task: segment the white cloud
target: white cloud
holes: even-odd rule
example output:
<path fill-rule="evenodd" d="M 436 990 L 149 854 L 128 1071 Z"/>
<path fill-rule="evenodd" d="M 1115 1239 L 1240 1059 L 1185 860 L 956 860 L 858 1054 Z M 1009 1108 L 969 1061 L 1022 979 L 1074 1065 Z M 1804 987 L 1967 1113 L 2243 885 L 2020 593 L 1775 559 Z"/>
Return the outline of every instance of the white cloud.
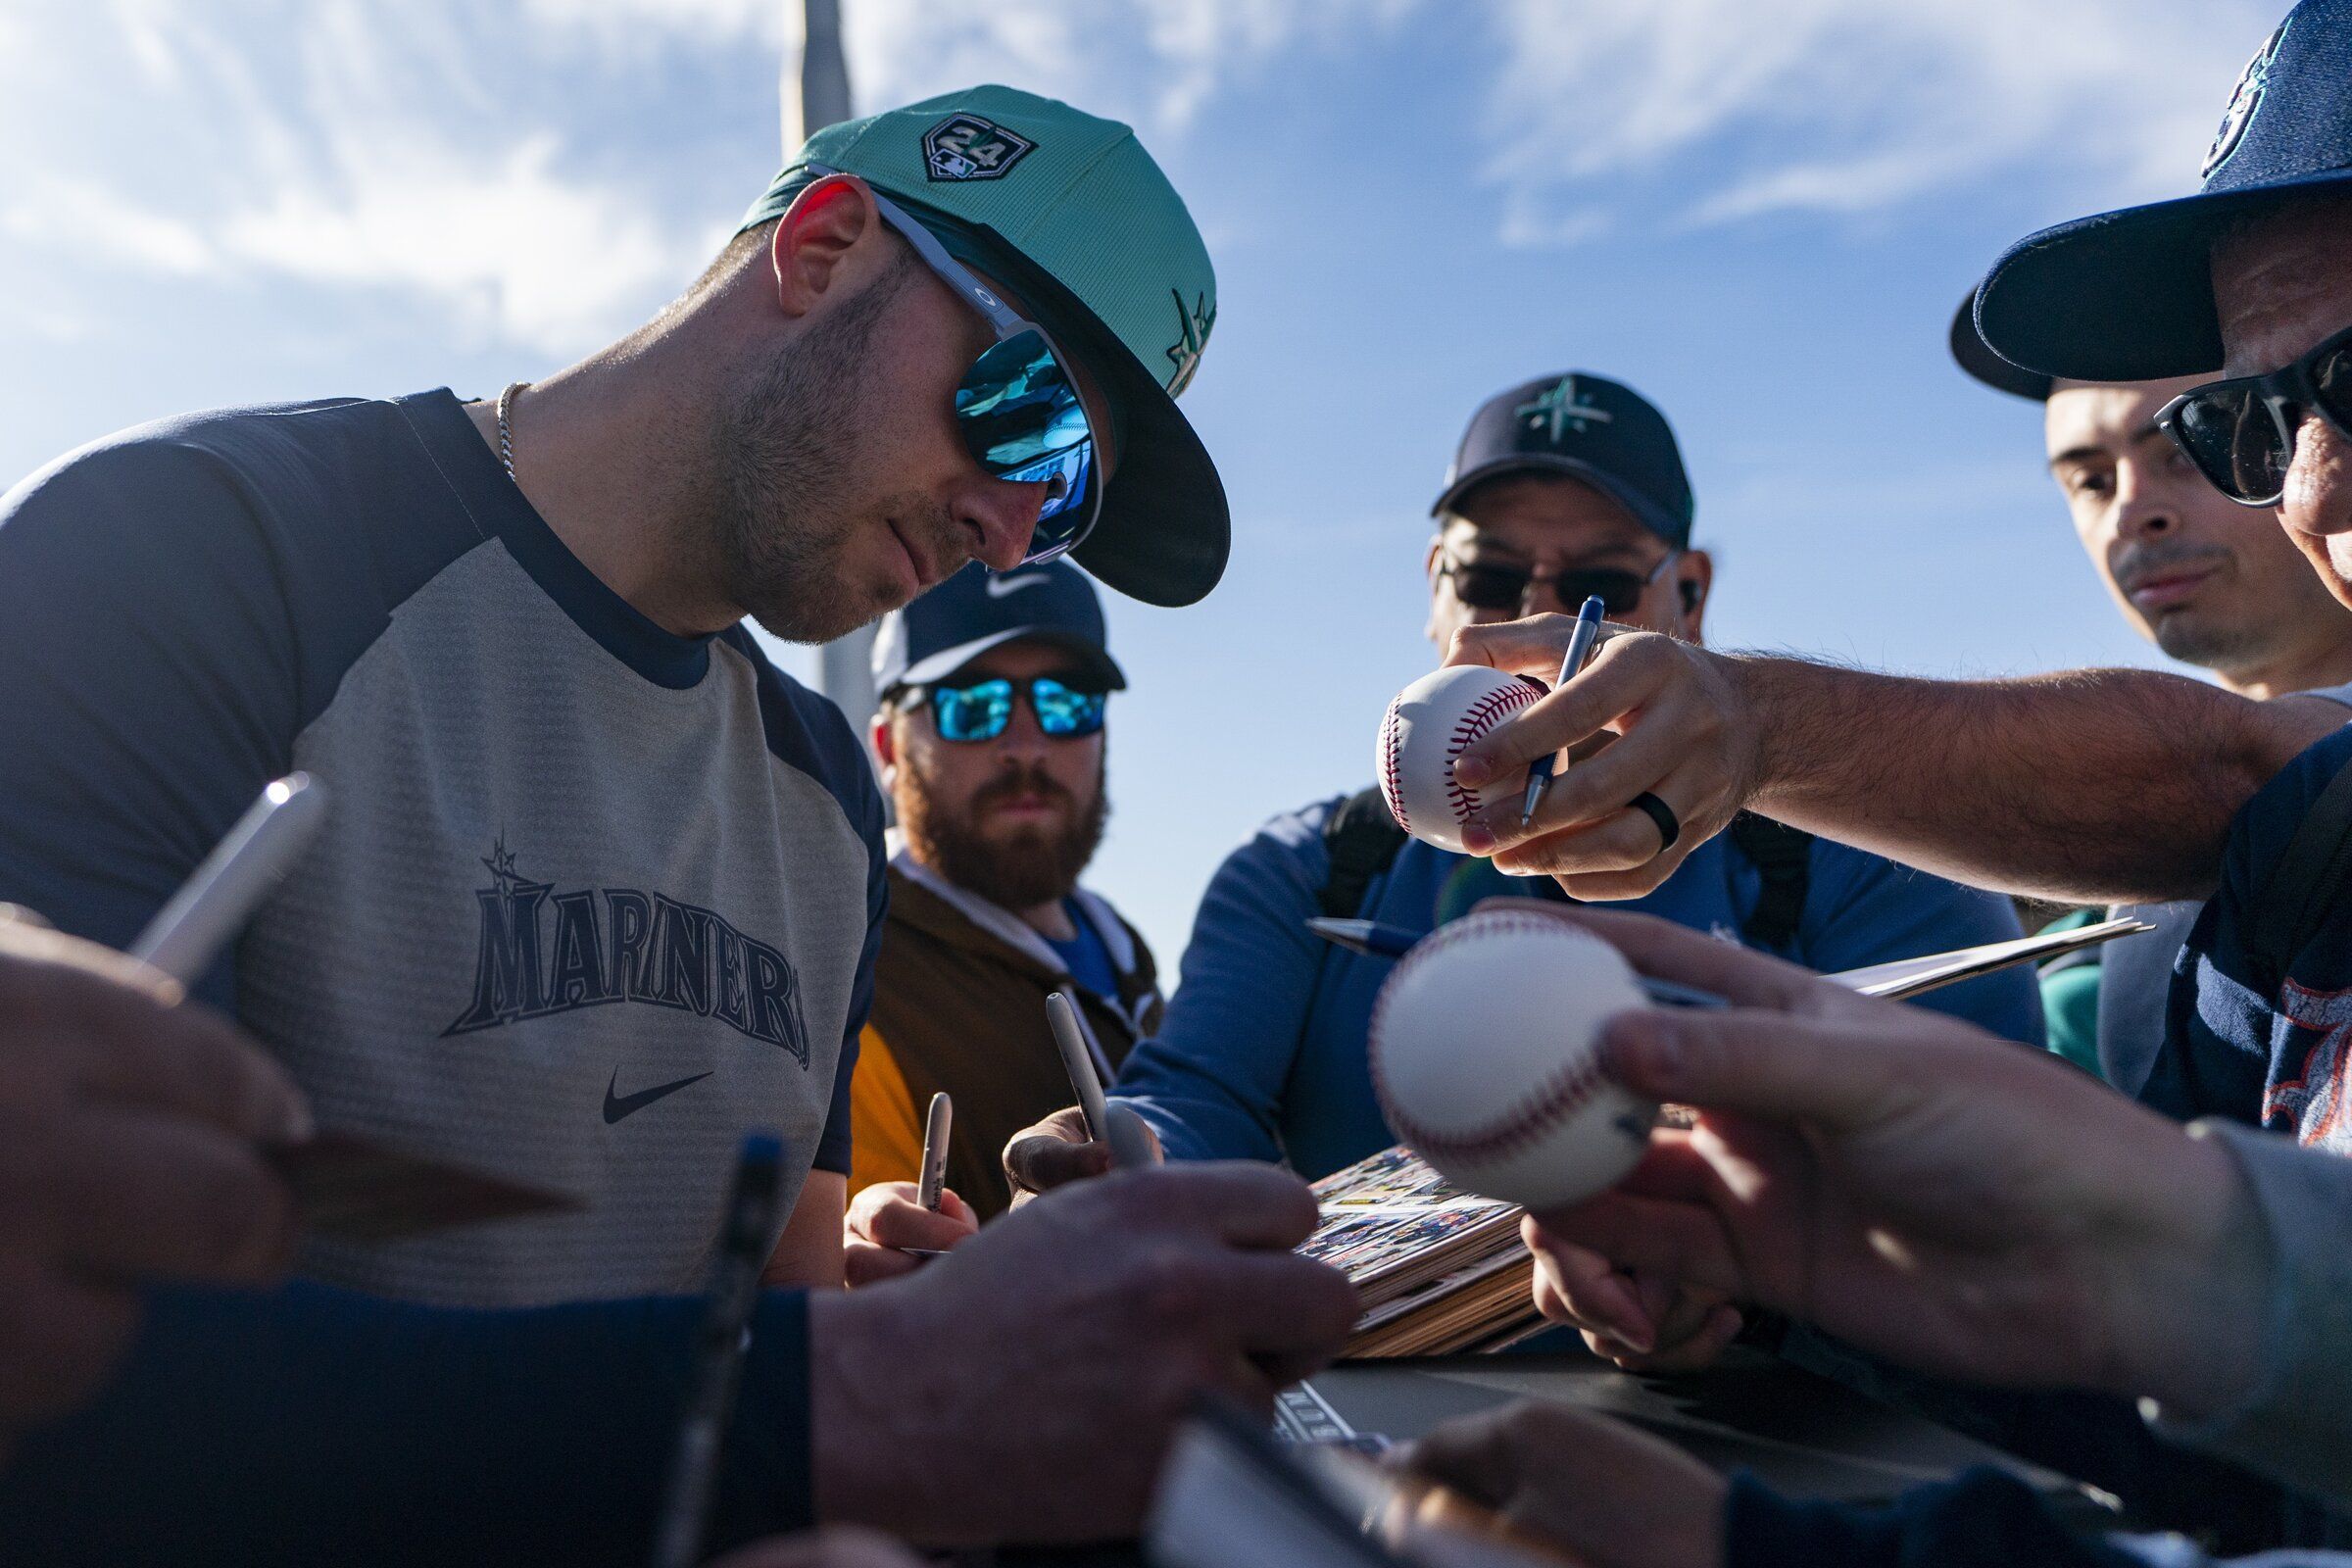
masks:
<path fill-rule="evenodd" d="M 683 230 L 661 222 L 659 188 L 578 172 L 561 136 L 494 92 L 481 71 L 495 53 L 460 7 L 325 0 L 274 7 L 269 25 L 228 30 L 148 0 L 115 0 L 103 30 L 80 26 L 59 8 L 34 15 L 38 42 L 55 63 L 47 74 L 1 68 L 0 156 L 0 231 L 100 268 L 242 283 L 284 277 L 336 289 L 403 297 L 442 316 L 456 334 L 562 356 L 591 348 L 625 330 L 690 275 L 711 240 L 700 221 Z M 41 137 L 33 122 L 54 110 L 60 85 L 129 69 L 143 81 L 139 135 L 117 141 Z"/>
<path fill-rule="evenodd" d="M 499 335 L 558 355 L 592 347 L 630 325 L 647 302 L 648 289 L 679 278 L 687 258 L 620 195 L 557 175 L 554 140 L 541 135 L 495 156 L 447 163 L 438 156 L 391 152 L 356 170 L 352 180 L 279 190 L 268 206 L 232 213 L 220 224 L 220 244 L 236 257 L 306 281 L 368 288 L 403 288 L 440 300 L 469 336 Z"/>
<path fill-rule="evenodd" d="M 1670 176 L 1683 220 L 1719 223 L 1780 211 L 1849 213 L 1885 207 L 2007 169 L 2029 170 L 2096 200 L 2131 200 L 2188 189 L 2237 68 L 2273 25 L 2278 0 L 2210 0 L 2161 8 L 2136 0 L 1501 0 L 1494 20 L 1502 55 L 1489 128 L 1494 144 L 1488 174 L 1513 196 Z"/>

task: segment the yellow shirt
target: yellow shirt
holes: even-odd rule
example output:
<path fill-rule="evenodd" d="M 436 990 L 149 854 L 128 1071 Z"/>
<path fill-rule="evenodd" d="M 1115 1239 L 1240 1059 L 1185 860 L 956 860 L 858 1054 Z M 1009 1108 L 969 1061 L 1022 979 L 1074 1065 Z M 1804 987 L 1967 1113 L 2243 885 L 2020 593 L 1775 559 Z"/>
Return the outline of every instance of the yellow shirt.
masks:
<path fill-rule="evenodd" d="M 878 1032 L 870 1024 L 861 1031 L 859 1053 L 853 1078 L 851 1102 L 853 1145 L 849 1191 L 853 1197 L 863 1188 L 882 1182 L 914 1182 L 919 1179 L 924 1131 L 902 1070 Z"/>

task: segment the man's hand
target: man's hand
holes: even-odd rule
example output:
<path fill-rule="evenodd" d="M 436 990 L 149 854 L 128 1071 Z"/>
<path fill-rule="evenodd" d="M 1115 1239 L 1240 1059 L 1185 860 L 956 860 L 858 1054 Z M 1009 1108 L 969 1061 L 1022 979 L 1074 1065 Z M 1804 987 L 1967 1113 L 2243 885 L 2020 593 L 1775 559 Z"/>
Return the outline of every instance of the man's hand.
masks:
<path fill-rule="evenodd" d="M 1000 1156 L 1013 1194 L 1012 1206 L 1017 1208 L 1038 1195 L 1071 1183 L 1106 1174 L 1114 1167 L 1110 1144 L 1090 1138 L 1082 1109 L 1072 1105 L 1055 1112 L 1010 1138 Z M 1157 1135 L 1129 1107 L 1112 1100 L 1107 1114 L 1125 1120 L 1136 1143 L 1149 1147 L 1154 1163 L 1163 1156 Z"/>
<path fill-rule="evenodd" d="M 861 1190 L 852 1200 L 844 1222 L 845 1267 L 848 1286 L 855 1289 L 913 1272 L 929 1259 L 903 1250 L 948 1252 L 970 1238 L 980 1228 L 977 1216 L 954 1190 L 942 1189 L 939 1210 L 922 1208 L 914 1183 L 876 1183 Z"/>
<path fill-rule="evenodd" d="M 1731 1010 L 1642 1008 L 1611 1019 L 1602 1044 L 1608 1069 L 1636 1094 L 1698 1108 L 1694 1127 L 1655 1132 L 1645 1158 L 1616 1191 L 1537 1219 L 1532 1236 L 1561 1280 L 1584 1269 L 1575 1249 L 1631 1272 L 1784 1310 L 1872 1351 L 1939 1375 L 2008 1386 L 2074 1386 L 2157 1396 L 2185 1413 L 2217 1409 L 2251 1377 L 2253 1346 L 2242 1325 L 2258 1319 L 2268 1262 L 2266 1233 L 2226 1150 L 2129 1101 L 2044 1053 L 1998 1040 L 1944 1015 L 1857 996 L 1793 966 L 1648 918 L 1573 908 L 1556 913 L 1613 942 L 1641 971 L 1711 989 L 1735 1003 Z"/>
<path fill-rule="evenodd" d="M 1435 1568 L 1473 1568 L 1474 1555 L 1447 1548 L 1446 1536 L 1487 1531 L 1514 1545 L 1542 1544 L 1593 1568 L 1712 1568 L 1724 1558 L 1727 1483 L 1700 1462 L 1660 1440 L 1622 1423 L 1548 1403 L 1531 1401 L 1442 1424 L 1404 1452 L 1399 1463 L 1411 1474 L 1445 1489 L 1425 1500 L 1397 1544 Z M 1445 1504 L 1447 1494 L 1457 1494 L 1494 1516 L 1482 1525 Z M 1447 1535 L 1427 1533 L 1432 1524 Z"/>
<path fill-rule="evenodd" d="M 296 1231 L 292 1197 L 263 1162 L 256 1145 L 307 1136 L 311 1124 L 300 1096 L 275 1062 L 209 1009 L 181 1004 L 178 985 L 123 956 L 17 919 L 0 919 L 0 1438 L 76 1406 L 98 1386 L 132 1335 L 141 1284 L 155 1278 L 260 1284 L 283 1271 Z"/>
<path fill-rule="evenodd" d="M 1711 1364 L 1740 1332 L 1744 1317 L 1720 1292 L 1620 1271 L 1602 1254 L 1545 1234 L 1532 1216 L 1522 1221 L 1523 1233 L 1537 1259 L 1535 1301 L 1545 1317 L 1577 1326 L 1591 1350 L 1629 1372 L 1692 1371 Z"/>
<path fill-rule="evenodd" d="M 1571 895 L 1599 901 L 1640 897 L 1663 883 L 1693 848 L 1724 828 L 1748 802 L 1758 780 L 1757 726 L 1717 655 L 1668 636 L 1608 627 L 1582 674 L 1521 710 L 1465 750 L 1455 765 L 1456 778 L 1474 788 L 1515 774 L 1539 757 L 1563 752 L 1606 731 L 1616 738 L 1556 774 L 1531 823 L 1521 826 L 1516 804 L 1468 827 L 1463 840 L 1472 853 L 1492 856 L 1496 868 L 1515 875 L 1553 874 Z M 1484 664 L 1549 682 L 1557 676 L 1576 619 L 1548 613 L 1514 622 L 1467 626 L 1456 632 L 1446 662 Z M 1676 843 L 1664 848 L 1657 823 L 1628 804 L 1645 792 L 1662 800 L 1682 825 Z"/>
<path fill-rule="evenodd" d="M 831 1522 L 885 1522 L 925 1544 L 1077 1542 L 1133 1535 L 1173 1430 L 1200 1391 L 1213 1389 L 1268 1411 L 1275 1390 L 1326 1363 L 1357 1318 L 1356 1294 L 1339 1272 L 1292 1253 L 1318 1218 L 1313 1196 L 1298 1178 L 1269 1165 L 1200 1164 L 1117 1172 L 1045 1196 L 906 1279 L 810 1303 L 811 1427 L 819 1436 L 814 1483 L 819 1516 Z"/>

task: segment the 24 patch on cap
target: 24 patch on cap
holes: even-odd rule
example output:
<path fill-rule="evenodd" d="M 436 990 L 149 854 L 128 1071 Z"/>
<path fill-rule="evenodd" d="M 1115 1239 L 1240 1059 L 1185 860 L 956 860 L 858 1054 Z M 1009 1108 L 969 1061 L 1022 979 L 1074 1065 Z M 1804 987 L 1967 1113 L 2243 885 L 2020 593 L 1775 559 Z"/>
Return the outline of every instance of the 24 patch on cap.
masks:
<path fill-rule="evenodd" d="M 934 124 L 922 137 L 926 177 L 936 182 L 1001 178 L 1036 148 L 1036 143 L 975 115 L 958 113 Z"/>

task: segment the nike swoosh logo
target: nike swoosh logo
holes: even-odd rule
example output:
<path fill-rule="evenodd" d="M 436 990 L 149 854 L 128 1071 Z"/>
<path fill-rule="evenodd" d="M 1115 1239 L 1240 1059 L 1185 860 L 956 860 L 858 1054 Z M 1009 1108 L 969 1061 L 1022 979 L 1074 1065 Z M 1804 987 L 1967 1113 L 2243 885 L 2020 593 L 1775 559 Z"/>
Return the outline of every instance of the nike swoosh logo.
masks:
<path fill-rule="evenodd" d="M 710 1076 L 712 1072 L 707 1071 L 622 1097 L 613 1093 L 617 1083 L 616 1068 L 604 1102 L 604 1120 L 611 1125 L 669 1095 Z"/>
<path fill-rule="evenodd" d="M 1029 587 L 1043 584 L 1050 580 L 1045 573 L 1032 573 L 1025 575 L 1004 576 L 989 576 L 984 581 L 985 591 L 990 598 L 1001 598 Z"/>

